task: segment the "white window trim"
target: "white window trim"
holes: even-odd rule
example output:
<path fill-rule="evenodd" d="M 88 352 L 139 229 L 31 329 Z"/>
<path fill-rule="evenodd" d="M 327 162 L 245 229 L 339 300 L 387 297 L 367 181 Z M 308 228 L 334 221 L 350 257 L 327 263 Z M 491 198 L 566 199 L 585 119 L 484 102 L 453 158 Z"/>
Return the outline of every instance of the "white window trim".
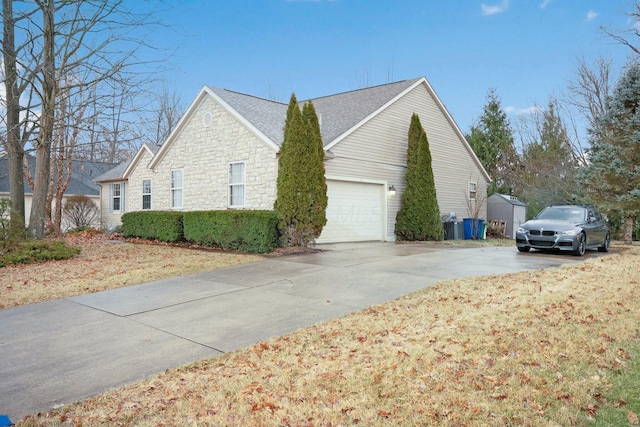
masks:
<path fill-rule="evenodd" d="M 228 187 L 228 206 L 235 209 L 242 208 L 246 207 L 246 200 L 247 196 L 246 191 L 246 162 L 244 161 L 229 162 Z M 236 164 L 243 164 L 243 176 L 242 183 L 238 183 L 232 184 L 231 179 L 231 167 Z M 242 204 L 238 205 L 232 205 L 231 188 L 234 186 L 242 186 L 244 191 L 243 196 Z"/>
<path fill-rule="evenodd" d="M 184 174 L 183 169 L 179 168 L 177 169 L 172 169 L 170 176 L 170 201 L 171 209 L 182 209 L 184 205 Z M 173 173 L 179 171 L 181 175 L 181 187 L 173 187 Z M 180 206 L 174 206 L 174 190 L 180 190 L 181 194 L 180 201 Z"/>
<path fill-rule="evenodd" d="M 146 178 L 142 180 L 142 210 L 151 210 L 152 208 L 152 200 L 153 186 L 153 182 L 151 178 Z M 149 207 L 147 208 L 144 207 L 144 196 L 149 196 Z M 149 193 L 145 193 L 145 181 L 149 181 Z"/>
<path fill-rule="evenodd" d="M 473 181 L 469 181 L 468 184 L 468 196 L 469 200 L 477 200 L 477 193 L 478 187 L 477 182 Z"/>
<path fill-rule="evenodd" d="M 116 182 L 109 185 L 109 212 L 124 212 L 125 194 L 125 182 Z M 114 197 L 118 197 L 119 201 L 119 209 L 114 209 Z M 114 187 L 118 184 L 120 192 L 119 196 L 115 196 L 114 195 Z"/>

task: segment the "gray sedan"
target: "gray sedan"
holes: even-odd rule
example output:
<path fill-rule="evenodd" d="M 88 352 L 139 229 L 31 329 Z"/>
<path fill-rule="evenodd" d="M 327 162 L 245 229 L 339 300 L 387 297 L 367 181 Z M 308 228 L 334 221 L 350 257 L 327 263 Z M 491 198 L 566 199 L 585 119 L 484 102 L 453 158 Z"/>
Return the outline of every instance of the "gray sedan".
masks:
<path fill-rule="evenodd" d="M 583 256 L 587 249 L 597 249 L 602 252 L 608 252 L 610 244 L 610 233 L 608 225 L 595 207 L 591 205 L 553 205 L 544 209 L 533 219 L 524 223 L 516 231 L 516 244 L 519 252 L 527 252 L 531 249 L 565 251 L 569 251 L 579 256 Z"/>

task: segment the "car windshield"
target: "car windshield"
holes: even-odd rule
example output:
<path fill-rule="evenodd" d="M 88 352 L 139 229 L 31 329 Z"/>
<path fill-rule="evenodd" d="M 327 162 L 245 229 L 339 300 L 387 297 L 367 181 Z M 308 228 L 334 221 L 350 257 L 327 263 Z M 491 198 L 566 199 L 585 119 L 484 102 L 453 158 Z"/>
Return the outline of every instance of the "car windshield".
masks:
<path fill-rule="evenodd" d="M 549 207 L 544 210 L 538 215 L 537 219 L 557 220 L 575 222 L 581 222 L 585 220 L 586 216 L 586 209 L 577 207 Z"/>

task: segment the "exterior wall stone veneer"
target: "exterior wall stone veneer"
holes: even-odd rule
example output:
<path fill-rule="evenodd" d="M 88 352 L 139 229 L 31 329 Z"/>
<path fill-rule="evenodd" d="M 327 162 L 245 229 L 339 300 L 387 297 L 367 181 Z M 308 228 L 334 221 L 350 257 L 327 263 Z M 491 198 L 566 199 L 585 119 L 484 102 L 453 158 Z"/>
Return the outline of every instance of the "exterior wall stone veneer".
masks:
<path fill-rule="evenodd" d="M 147 167 L 151 158 L 148 154 L 143 157 L 139 166 L 135 167 L 128 179 L 126 207 L 128 212 L 142 210 L 142 179 L 152 179 L 151 210 L 171 210 L 171 170 L 183 169 L 183 207 L 176 210 L 223 210 L 229 208 L 229 164 L 233 162 L 245 162 L 245 205 L 240 208 L 272 210 L 276 192 L 277 170 L 277 159 L 275 151 L 219 105 L 207 97 L 198 108 L 159 162 L 156 169 L 152 170 Z"/>

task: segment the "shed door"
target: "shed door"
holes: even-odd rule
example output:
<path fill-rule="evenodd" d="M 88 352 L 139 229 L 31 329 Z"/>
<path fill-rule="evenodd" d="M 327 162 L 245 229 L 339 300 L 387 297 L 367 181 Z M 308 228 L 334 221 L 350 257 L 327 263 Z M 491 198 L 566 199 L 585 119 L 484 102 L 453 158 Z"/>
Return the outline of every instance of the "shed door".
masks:
<path fill-rule="evenodd" d="M 327 223 L 317 241 L 320 243 L 341 242 L 384 240 L 385 236 L 384 229 L 384 185 L 378 184 L 332 180 L 327 180 L 328 205 L 327 210 Z"/>

